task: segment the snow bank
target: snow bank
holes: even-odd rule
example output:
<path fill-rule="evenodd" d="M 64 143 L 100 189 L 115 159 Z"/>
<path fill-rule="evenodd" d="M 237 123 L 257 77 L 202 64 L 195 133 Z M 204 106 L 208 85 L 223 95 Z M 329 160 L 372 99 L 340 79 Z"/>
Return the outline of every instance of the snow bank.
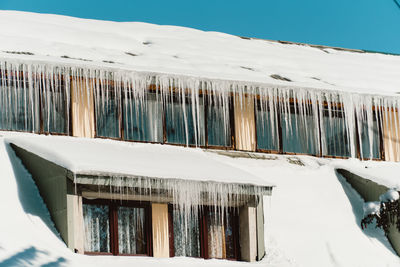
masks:
<path fill-rule="evenodd" d="M 45 62 L 55 65 L 81 66 L 126 71 L 134 71 L 212 79 L 241 81 L 252 84 L 260 83 L 272 86 L 313 88 L 375 94 L 397 95 L 400 85 L 398 74 L 400 70 L 400 57 L 382 54 L 342 51 L 336 49 L 323 47 L 316 48 L 305 45 L 287 44 L 256 39 L 243 39 L 239 37 L 215 32 L 206 32 L 188 28 L 172 26 L 164 26 L 135 22 L 126 22 L 122 23 L 82 19 L 63 16 L 12 11 L 0 11 L 0 24 L 5 25 L 0 34 L 0 57 L 2 61 L 27 62 Z"/>
<path fill-rule="evenodd" d="M 373 202 L 368 202 L 364 203 L 363 207 L 364 213 L 364 217 L 366 217 L 368 215 L 379 214 L 380 210 L 380 205 L 381 203 L 377 201 Z"/>

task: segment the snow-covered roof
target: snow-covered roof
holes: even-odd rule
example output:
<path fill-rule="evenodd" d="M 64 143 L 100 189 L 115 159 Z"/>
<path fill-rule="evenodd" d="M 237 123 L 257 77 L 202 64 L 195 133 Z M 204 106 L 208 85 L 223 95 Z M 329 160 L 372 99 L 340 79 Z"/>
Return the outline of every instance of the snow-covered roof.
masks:
<path fill-rule="evenodd" d="M 294 44 L 286 44 L 265 40 L 241 38 L 237 36 L 215 32 L 206 32 L 188 28 L 172 26 L 163 26 L 137 22 L 118 22 L 89 20 L 56 15 L 40 14 L 12 11 L 0 11 L 0 25 L 8 25 L 0 31 L 0 60 L 8 60 L 26 62 L 45 62 L 51 64 L 67 64 L 97 68 L 188 76 L 210 79 L 241 81 L 247 83 L 259 83 L 272 86 L 296 87 L 344 91 L 371 94 L 396 95 L 400 90 L 400 56 L 342 50 L 333 48 Z"/>
<path fill-rule="evenodd" d="M 191 148 L 167 145 L 136 143 L 132 143 L 109 140 L 80 138 L 57 136 L 43 136 L 31 134 L 1 133 L 6 136 L 5 140 L 71 171 L 77 175 L 120 177 L 137 177 L 174 179 L 194 181 L 208 181 L 222 183 L 245 184 L 266 187 L 272 186 L 265 177 L 258 177 L 246 171 L 225 163 L 219 159 L 217 155 L 198 148 Z"/>

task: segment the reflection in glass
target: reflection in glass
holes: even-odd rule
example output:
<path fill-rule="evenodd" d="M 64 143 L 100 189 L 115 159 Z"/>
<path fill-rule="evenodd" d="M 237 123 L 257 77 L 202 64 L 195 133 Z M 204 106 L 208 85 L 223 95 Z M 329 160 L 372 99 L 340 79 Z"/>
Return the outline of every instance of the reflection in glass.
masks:
<path fill-rule="evenodd" d="M 109 212 L 109 207 L 104 205 L 93 205 L 83 204 L 83 213 L 84 221 L 85 239 L 84 248 L 86 252 L 110 252 Z"/>
<path fill-rule="evenodd" d="M 118 232 L 119 254 L 147 254 L 146 244 L 145 221 L 145 209 L 143 208 L 122 207 L 118 207 Z"/>

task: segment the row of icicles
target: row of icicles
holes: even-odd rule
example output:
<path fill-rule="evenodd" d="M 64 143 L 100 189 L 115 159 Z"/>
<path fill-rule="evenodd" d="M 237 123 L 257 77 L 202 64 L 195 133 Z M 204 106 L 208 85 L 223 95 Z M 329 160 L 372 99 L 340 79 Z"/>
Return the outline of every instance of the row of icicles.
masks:
<path fill-rule="evenodd" d="M 299 88 L 282 88 L 231 81 L 210 80 L 191 77 L 146 73 L 100 70 L 41 64 L 20 64 L 0 61 L 0 128 L 10 130 L 20 130 L 34 132 L 39 132 L 40 112 L 43 119 L 45 131 L 50 131 L 53 124 L 57 124 L 57 113 L 65 102 L 66 119 L 69 119 L 71 94 L 74 99 L 84 99 L 88 106 L 92 105 L 90 98 L 84 97 L 93 87 L 95 95 L 94 100 L 96 108 L 110 105 L 110 101 L 119 106 L 122 100 L 131 105 L 139 105 L 146 109 L 149 88 L 156 89 L 156 98 L 164 104 L 179 100 L 182 105 L 185 132 L 188 136 L 188 120 L 192 121 L 196 145 L 202 145 L 204 131 L 201 125 L 203 119 L 201 114 L 202 96 L 206 97 L 208 102 L 218 109 L 225 126 L 225 131 L 229 131 L 230 117 L 230 105 L 235 102 L 242 106 L 246 105 L 246 101 L 257 99 L 256 103 L 260 111 L 262 124 L 268 124 L 269 138 L 279 143 L 278 116 L 281 116 L 281 126 L 287 134 L 285 138 L 291 138 L 293 134 L 302 131 L 303 138 L 309 143 L 308 147 L 312 150 L 322 149 L 322 155 L 327 155 L 329 145 L 326 137 L 335 134 L 326 131 L 334 131 L 336 117 L 344 118 L 340 121 L 344 130 L 350 157 L 357 157 L 357 143 L 367 142 L 367 145 L 359 145 L 360 152 L 371 158 L 376 154 L 373 150 L 378 144 L 382 134 L 388 139 L 393 150 L 399 149 L 398 135 L 399 123 L 397 112 L 391 112 L 400 108 L 400 98 L 358 94 L 346 92 L 327 91 Z M 191 119 L 185 112 L 187 104 L 191 107 Z M 64 131 L 68 133 L 70 123 L 66 122 Z M 377 123 L 382 131 L 377 132 Z M 72 90 L 74 84 L 79 90 Z M 235 101 L 230 101 L 232 96 Z"/>

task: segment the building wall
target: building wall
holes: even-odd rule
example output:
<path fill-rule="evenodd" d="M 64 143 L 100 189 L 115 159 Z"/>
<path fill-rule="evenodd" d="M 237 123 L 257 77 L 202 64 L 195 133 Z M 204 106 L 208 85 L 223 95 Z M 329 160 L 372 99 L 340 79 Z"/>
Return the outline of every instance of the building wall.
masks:
<path fill-rule="evenodd" d="M 65 243 L 72 249 L 74 249 L 73 244 L 69 243 L 68 229 L 67 192 L 67 170 L 30 152 L 27 151 L 13 144 L 10 144 L 24 165 L 31 174 L 48 209 L 55 226 Z"/>
<path fill-rule="evenodd" d="M 257 257 L 257 227 L 256 208 L 254 207 L 245 206 L 240 208 L 239 215 L 239 239 L 240 245 L 241 259 L 245 261 L 252 262 L 256 261 Z"/>
<path fill-rule="evenodd" d="M 71 86 L 71 98 L 72 120 L 72 135 L 78 137 L 84 137 L 93 138 L 95 135 L 95 124 L 94 101 L 94 92 L 89 80 L 81 78 L 77 78 L 72 81 Z"/>
<path fill-rule="evenodd" d="M 254 103 L 254 97 L 244 97 L 241 103 L 239 97 L 235 97 L 234 107 L 235 127 L 235 131 L 236 149 L 240 150 L 251 151 L 256 151 L 256 128 L 255 124 Z"/>

